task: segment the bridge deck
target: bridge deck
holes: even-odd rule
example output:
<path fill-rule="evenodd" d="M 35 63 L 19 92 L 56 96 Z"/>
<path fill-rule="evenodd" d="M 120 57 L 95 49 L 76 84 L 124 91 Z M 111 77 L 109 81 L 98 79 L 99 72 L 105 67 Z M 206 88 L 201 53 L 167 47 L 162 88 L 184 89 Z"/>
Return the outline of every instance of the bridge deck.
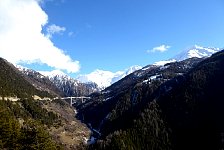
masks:
<path fill-rule="evenodd" d="M 81 104 L 82 103 L 86 102 L 83 100 L 87 99 L 91 99 L 91 97 L 79 96 L 81 97 L 65 97 L 59 98 L 57 99 L 70 100 L 70 102 L 69 102 L 71 106 L 77 102 L 77 99 L 81 100 Z"/>

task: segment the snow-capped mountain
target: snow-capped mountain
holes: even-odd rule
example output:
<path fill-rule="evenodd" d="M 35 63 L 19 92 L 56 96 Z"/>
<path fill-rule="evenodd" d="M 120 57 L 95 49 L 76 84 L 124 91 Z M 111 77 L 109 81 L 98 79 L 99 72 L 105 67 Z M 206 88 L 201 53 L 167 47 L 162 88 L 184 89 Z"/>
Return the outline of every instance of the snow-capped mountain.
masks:
<path fill-rule="evenodd" d="M 81 75 L 77 77 L 77 81 L 78 80 L 85 83 L 89 82 L 93 82 L 97 84 L 99 87 L 99 88 L 103 89 L 107 87 L 121 79 L 131 73 L 142 68 L 141 66 L 133 66 L 123 71 L 118 71 L 114 73 L 109 71 L 100 70 L 98 69 L 94 71 L 89 74 Z"/>
<path fill-rule="evenodd" d="M 155 62 L 153 65 L 166 65 L 164 64 L 169 63 L 177 61 L 181 61 L 186 59 L 195 57 L 198 58 L 210 57 L 213 54 L 221 50 L 220 48 L 208 47 L 201 47 L 203 46 L 194 45 L 194 46 L 183 51 L 172 58 L 168 60 Z"/>
<path fill-rule="evenodd" d="M 172 59 L 174 59 L 178 61 L 184 60 L 188 58 L 198 57 L 197 58 L 209 57 L 213 54 L 221 50 L 220 48 L 208 47 L 204 47 L 196 45 L 194 45 L 194 46 L 190 48 L 183 51 L 177 55 Z"/>
<path fill-rule="evenodd" d="M 81 83 L 81 82 L 77 80 L 72 78 L 61 71 L 59 70 L 54 70 L 49 72 L 45 71 L 40 71 L 40 73 L 48 77 L 51 81 L 52 82 L 66 95 L 64 96 L 83 96 L 88 95 L 99 90 L 96 84 L 91 82 L 87 83 Z"/>

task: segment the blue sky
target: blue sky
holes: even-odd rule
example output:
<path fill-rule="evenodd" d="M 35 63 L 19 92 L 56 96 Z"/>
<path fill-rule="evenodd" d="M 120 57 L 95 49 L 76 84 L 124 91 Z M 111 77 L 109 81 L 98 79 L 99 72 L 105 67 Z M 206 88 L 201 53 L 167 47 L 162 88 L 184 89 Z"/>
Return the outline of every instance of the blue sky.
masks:
<path fill-rule="evenodd" d="M 73 76 L 89 73 L 97 69 L 108 70 L 113 72 L 125 69 L 133 65 L 139 65 L 144 66 L 152 63 L 156 61 L 169 59 L 181 51 L 191 47 L 196 44 L 201 46 L 218 47 L 224 47 L 223 37 L 224 33 L 224 0 L 45 0 L 41 5 L 48 17 L 48 24 L 43 27 L 42 32 L 47 35 L 47 29 L 49 25 L 54 24 L 64 29 L 56 34 L 52 34 L 50 38 L 53 44 L 57 47 L 63 50 L 66 55 L 70 56 L 72 60 L 78 61 L 81 67 L 78 73 L 73 74 Z M 25 65 L 38 70 L 53 69 L 42 64 L 35 64 Z M 160 46 L 160 51 L 154 48 Z M 161 50 L 161 45 L 164 49 Z"/>
<path fill-rule="evenodd" d="M 99 69 L 114 71 L 122 70 L 132 65 L 146 65 L 159 60 L 168 59 L 176 54 L 180 51 L 197 44 L 202 46 L 223 47 L 224 23 L 224 0 L 134 0 L 66 0 L 62 2 L 56 1 L 46 3 L 43 8 L 49 16 L 49 21 L 66 28 L 68 32 L 72 32 L 75 34 L 70 37 L 65 34 L 56 36 L 52 39 L 57 46 L 65 50 L 73 59 L 81 61 L 81 73 L 88 73 L 98 68 Z M 147 51 L 164 44 L 171 46 L 168 50 L 164 52 L 147 53 Z"/>

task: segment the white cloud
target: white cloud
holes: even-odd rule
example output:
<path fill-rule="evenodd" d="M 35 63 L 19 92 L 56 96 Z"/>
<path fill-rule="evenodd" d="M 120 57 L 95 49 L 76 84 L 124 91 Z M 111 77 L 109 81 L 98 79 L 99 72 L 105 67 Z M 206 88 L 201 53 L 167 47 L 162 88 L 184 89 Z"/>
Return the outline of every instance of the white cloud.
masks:
<path fill-rule="evenodd" d="M 36 63 L 45 64 L 56 69 L 68 71 L 66 72 L 70 73 L 74 73 L 79 71 L 80 67 L 79 62 L 74 60 L 61 49 L 57 48 L 51 40 L 45 35 L 41 32 L 43 27 L 48 23 L 48 17 L 46 13 L 42 9 L 39 4 L 42 0 L 0 0 L 0 56 L 15 64 L 22 63 Z M 64 30 L 60 28 L 55 28 L 57 29 L 51 31 L 55 33 Z"/>
<path fill-rule="evenodd" d="M 164 52 L 168 50 L 171 46 L 165 45 L 161 45 L 157 47 L 155 47 L 151 50 L 147 50 L 148 53 L 153 52 L 158 52 L 156 51 L 160 52 Z"/>
<path fill-rule="evenodd" d="M 46 30 L 47 30 L 47 37 L 51 38 L 53 34 L 59 33 L 57 34 L 61 34 L 67 29 L 65 27 L 61 27 L 54 24 L 53 24 L 49 26 L 48 26 Z"/>

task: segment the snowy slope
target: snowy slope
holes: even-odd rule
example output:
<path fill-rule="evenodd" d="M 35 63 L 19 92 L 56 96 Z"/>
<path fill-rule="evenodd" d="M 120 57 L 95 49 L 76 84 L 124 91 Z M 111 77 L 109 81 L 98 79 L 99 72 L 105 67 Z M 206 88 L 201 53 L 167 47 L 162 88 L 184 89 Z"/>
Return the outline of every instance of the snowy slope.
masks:
<path fill-rule="evenodd" d="M 194 45 L 194 46 L 183 51 L 172 58 L 168 60 L 160 61 L 154 63 L 153 65 L 160 65 L 158 66 L 165 65 L 167 63 L 175 62 L 176 61 L 180 61 L 190 58 L 196 57 L 198 58 L 209 57 L 213 54 L 221 50 L 220 48 L 204 47 L 196 45 Z"/>
<path fill-rule="evenodd" d="M 94 71 L 89 74 L 81 75 L 77 77 L 77 81 L 78 80 L 85 83 L 88 82 L 92 82 L 96 83 L 99 87 L 99 88 L 103 89 L 107 87 L 121 79 L 131 73 L 142 68 L 141 66 L 133 66 L 123 71 L 119 71 L 114 73 L 109 71 L 100 70 L 98 69 Z"/>
<path fill-rule="evenodd" d="M 64 77 L 70 78 L 65 74 L 65 73 L 59 70 L 55 70 L 51 71 L 38 71 L 45 76 L 50 77 L 48 78 L 52 78 L 56 76 L 59 77 L 63 78 Z"/>

